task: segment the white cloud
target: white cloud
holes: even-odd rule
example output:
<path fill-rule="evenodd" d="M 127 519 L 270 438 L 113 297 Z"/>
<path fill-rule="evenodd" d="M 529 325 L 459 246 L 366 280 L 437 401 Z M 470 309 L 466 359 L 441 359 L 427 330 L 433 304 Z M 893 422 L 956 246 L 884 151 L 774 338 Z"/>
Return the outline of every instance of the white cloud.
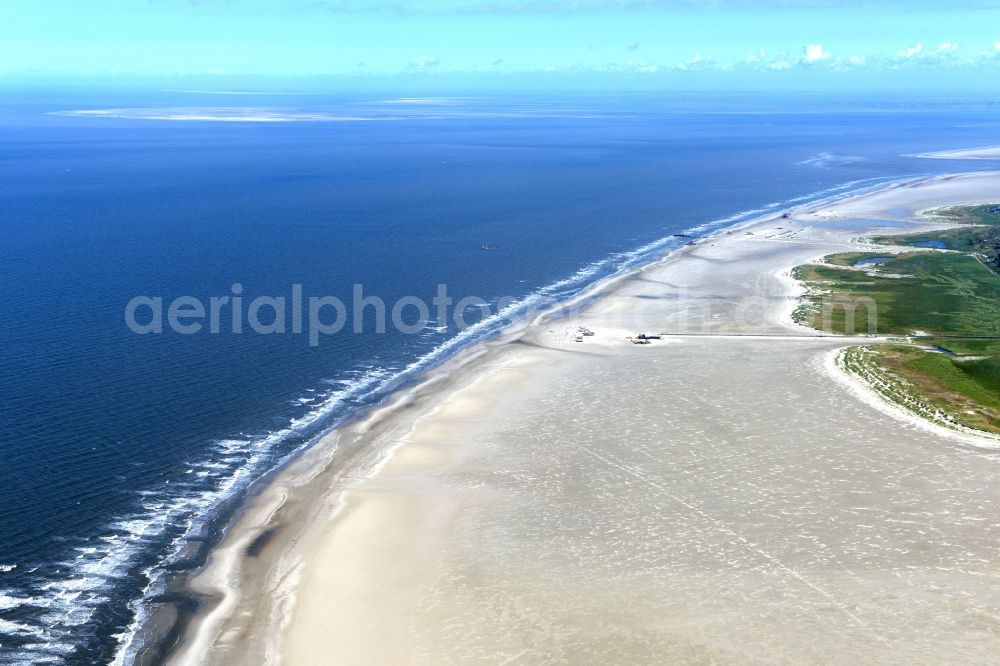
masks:
<path fill-rule="evenodd" d="M 704 57 L 699 54 L 695 54 L 694 56 L 676 65 L 675 69 L 679 71 L 700 71 L 713 68 L 716 64 L 714 60 L 704 58 Z"/>
<path fill-rule="evenodd" d="M 920 55 L 924 50 L 924 46 L 921 42 L 915 45 L 915 46 L 904 49 L 897 52 L 896 57 L 900 59 L 911 59 Z"/>
<path fill-rule="evenodd" d="M 804 49 L 804 54 L 802 62 L 806 64 L 813 64 L 823 62 L 832 58 L 831 54 L 823 49 L 822 45 L 818 44 L 808 44 Z"/>
<path fill-rule="evenodd" d="M 929 43 L 915 43 L 899 50 L 858 52 L 838 54 L 836 44 L 831 50 L 821 43 L 808 43 L 802 46 L 800 52 L 769 52 L 763 48 L 755 49 L 733 60 L 718 61 L 700 51 L 674 65 L 654 64 L 631 53 L 625 57 L 612 59 L 602 64 L 577 64 L 576 68 L 596 71 L 651 74 L 671 71 L 679 73 L 716 72 L 808 72 L 814 76 L 834 75 L 840 76 L 865 70 L 876 71 L 925 68 L 940 69 L 995 68 L 1000 66 L 1000 40 L 985 43 L 976 50 L 965 47 L 955 41 L 945 40 Z M 571 71 L 563 68 L 559 71 Z"/>
<path fill-rule="evenodd" d="M 958 55 L 960 50 L 959 44 L 948 41 L 939 44 L 936 48 L 930 49 L 926 48 L 922 42 L 913 46 L 897 51 L 895 58 L 889 60 L 888 65 L 896 68 L 904 66 L 927 65 L 937 65 L 954 66 L 963 64 Z"/>
<path fill-rule="evenodd" d="M 865 52 L 839 55 L 819 43 L 810 43 L 803 46 L 800 55 L 781 53 L 770 54 L 764 49 L 758 49 L 732 62 L 720 62 L 708 59 L 699 53 L 677 65 L 672 69 L 685 72 L 706 70 L 725 71 L 738 71 L 779 72 L 798 69 L 815 72 L 849 72 L 864 69 L 894 69 L 924 67 L 959 68 L 1000 62 L 1000 41 L 991 44 L 991 48 L 977 54 L 962 48 L 958 42 L 947 41 L 935 42 L 936 46 L 928 46 L 924 43 L 917 43 L 897 51 L 883 52 Z"/>
<path fill-rule="evenodd" d="M 981 52 L 979 57 L 978 62 L 983 63 L 993 63 L 1000 59 L 1000 41 L 998 41 L 993 43 L 992 48 L 988 50 Z"/>
<path fill-rule="evenodd" d="M 428 55 L 422 55 L 410 62 L 411 69 L 424 70 L 437 66 L 439 61 L 436 57 Z"/>
<path fill-rule="evenodd" d="M 607 62 L 599 68 L 603 71 L 614 72 L 631 72 L 647 74 L 659 72 L 659 67 L 656 65 L 644 60 L 629 59 L 624 62 Z"/>

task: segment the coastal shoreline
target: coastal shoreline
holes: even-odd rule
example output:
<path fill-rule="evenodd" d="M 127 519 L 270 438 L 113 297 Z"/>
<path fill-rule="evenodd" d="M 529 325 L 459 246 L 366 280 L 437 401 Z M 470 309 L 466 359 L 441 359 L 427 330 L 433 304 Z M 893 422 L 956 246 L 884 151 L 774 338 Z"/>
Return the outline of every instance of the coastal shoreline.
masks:
<path fill-rule="evenodd" d="M 562 358 L 653 351 L 632 348 L 624 339 L 649 322 L 683 320 L 677 343 L 668 338 L 653 345 L 666 349 L 675 344 L 708 348 L 712 334 L 720 339 L 758 334 L 763 337 L 798 336 L 816 340 L 809 343 L 843 348 L 848 339 L 820 340 L 815 332 L 790 324 L 798 287 L 788 273 L 807 257 L 824 256 L 837 247 L 848 247 L 860 233 L 849 227 L 830 230 L 846 221 L 877 220 L 873 212 L 894 223 L 939 203 L 919 195 L 957 181 L 945 203 L 983 203 L 983 187 L 1000 192 L 1000 179 L 991 174 L 968 174 L 897 183 L 881 190 L 798 208 L 787 217 L 772 214 L 721 230 L 649 264 L 599 282 L 559 310 L 573 310 L 573 303 L 594 300 L 582 311 L 563 321 L 547 313 L 455 358 L 383 406 L 333 432 L 286 468 L 255 496 L 213 554 L 209 566 L 192 580 L 192 590 L 212 602 L 196 617 L 170 663 L 234 663 L 254 654 L 254 664 L 290 659 L 287 644 L 304 644 L 288 633 L 304 603 L 300 587 L 317 552 L 331 551 L 330 533 L 349 530 L 338 542 L 381 538 L 371 527 L 395 519 L 386 507 L 371 506 L 362 513 L 349 497 L 363 494 L 385 474 L 451 473 L 479 455 L 475 450 L 442 452 L 442 442 L 459 437 L 465 428 L 487 428 L 496 408 L 483 396 L 537 383 L 540 369 L 558 376 Z M 666 277 L 687 273 L 704 279 L 708 270 L 699 264 L 738 266 L 740 257 L 754 257 L 746 268 L 720 272 L 716 287 L 732 289 L 739 279 L 755 278 L 739 296 L 763 296 L 761 326 L 732 326 L 736 320 L 725 312 L 715 319 L 694 308 L 686 292 L 667 305 L 655 301 Z M 413 432 L 447 412 L 460 412 L 463 427 L 437 425 L 433 438 Z M 597 332 L 595 343 L 577 346 L 568 335 L 582 322 Z M 636 296 L 657 305 L 635 315 Z M 929 222 L 893 227 L 891 233 L 907 233 Z M 792 237 L 783 239 L 784 223 L 801 228 Z M 437 531 L 421 539 L 448 538 L 440 524 Z M 257 612 L 266 607 L 279 618 L 275 622 Z M 696 290 L 697 285 L 674 284 L 670 288 Z M 980 179 L 979 188 L 960 186 Z M 693 344 L 687 335 L 706 338 Z M 301 650 L 292 656 L 307 657 Z"/>
<path fill-rule="evenodd" d="M 991 160 L 1000 159 L 1000 146 L 992 146 L 988 147 L 981 147 L 966 149 L 938 151 L 914 154 L 913 157 L 929 159 L 946 159 L 953 160 L 957 159 L 978 160 Z"/>
<path fill-rule="evenodd" d="M 386 402 L 364 409 L 333 429 L 347 428 L 359 420 L 372 420 L 392 414 L 396 406 L 405 406 L 422 394 L 425 388 L 436 385 L 488 351 L 517 340 L 526 326 L 538 324 L 541 319 L 562 317 L 598 298 L 608 289 L 650 266 L 675 257 L 689 248 L 679 245 L 651 259 L 646 259 L 592 282 L 576 295 L 530 316 L 521 316 L 504 328 L 500 338 L 474 342 L 440 363 L 432 364 L 411 382 L 389 395 Z M 187 637 L 191 634 L 190 627 L 204 621 L 207 614 L 219 612 L 218 603 L 230 593 L 212 586 L 204 590 L 188 582 L 205 566 L 201 566 L 194 574 L 185 574 L 174 581 L 168 591 L 170 597 L 180 596 L 184 601 L 154 605 L 143 619 L 138 620 L 131 631 L 142 640 L 133 639 L 128 651 L 119 651 L 117 664 L 129 654 L 139 655 L 142 663 L 160 663 L 174 654 L 178 646 L 173 644 L 177 636 Z M 318 436 L 297 455 L 255 482 L 246 496 L 228 519 L 222 539 L 244 522 L 246 512 L 257 510 L 257 497 L 302 456 L 307 457 L 309 469 L 332 464 L 349 469 L 357 453 L 340 451 L 331 441 L 335 433 L 329 431 Z M 702 240 L 774 217 L 779 209 L 774 203 L 762 209 L 742 212 L 725 219 L 706 222 L 684 231 L 683 237 Z M 838 190 L 860 185 L 861 181 L 853 181 L 833 188 L 834 192 L 793 198 L 794 209 L 800 209 L 884 188 L 904 185 L 914 180 L 906 178 L 890 182 L 858 187 L 845 193 Z M 244 537 L 245 544 L 255 546 L 272 537 L 276 531 L 265 526 Z M 233 567 L 239 563 L 238 550 L 231 550 L 224 556 Z M 801 331 L 814 335 L 814 331 L 799 326 Z M 322 459 L 318 461 L 311 457 L 319 452 Z M 217 548 L 213 546 L 209 554 L 216 556 Z M 647 246 L 659 245 L 664 238 Z M 644 247 L 633 252 L 644 254 Z M 789 326 L 798 326 L 788 319 Z M 789 276 L 789 284 L 796 282 Z"/>

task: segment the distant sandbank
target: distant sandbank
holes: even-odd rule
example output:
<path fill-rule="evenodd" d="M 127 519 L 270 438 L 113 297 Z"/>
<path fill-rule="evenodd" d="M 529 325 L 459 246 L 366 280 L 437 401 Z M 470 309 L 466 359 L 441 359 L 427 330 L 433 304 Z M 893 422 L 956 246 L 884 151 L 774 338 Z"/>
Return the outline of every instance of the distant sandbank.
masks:
<path fill-rule="evenodd" d="M 935 159 L 972 159 L 989 160 L 1000 159 L 1000 146 L 994 146 L 990 147 L 985 147 L 968 149 L 941 151 L 922 153 L 913 156 L 917 157 Z"/>

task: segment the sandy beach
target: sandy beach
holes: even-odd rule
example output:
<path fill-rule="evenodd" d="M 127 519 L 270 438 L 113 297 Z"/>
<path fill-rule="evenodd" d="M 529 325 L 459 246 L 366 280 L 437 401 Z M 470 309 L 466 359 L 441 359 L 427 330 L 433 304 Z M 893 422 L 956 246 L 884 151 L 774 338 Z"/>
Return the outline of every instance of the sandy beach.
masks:
<path fill-rule="evenodd" d="M 788 274 L 793 267 L 835 252 L 863 248 L 857 237 L 941 227 L 917 215 L 930 207 L 1000 201 L 1000 174 L 965 174 L 894 185 L 879 191 L 777 214 L 699 240 L 641 269 L 596 286 L 583 310 L 539 317 L 453 360 L 383 407 L 334 432 L 276 477 L 251 503 L 191 586 L 210 601 L 171 660 L 175 664 L 666 664 L 881 664 L 994 663 L 1000 646 L 1000 448 L 997 441 L 945 430 L 888 407 L 836 369 L 831 357 L 858 339 L 824 336 L 790 322 L 801 288 Z M 646 346 L 625 339 L 641 333 L 666 335 Z M 595 332 L 577 342 L 580 326 Z"/>

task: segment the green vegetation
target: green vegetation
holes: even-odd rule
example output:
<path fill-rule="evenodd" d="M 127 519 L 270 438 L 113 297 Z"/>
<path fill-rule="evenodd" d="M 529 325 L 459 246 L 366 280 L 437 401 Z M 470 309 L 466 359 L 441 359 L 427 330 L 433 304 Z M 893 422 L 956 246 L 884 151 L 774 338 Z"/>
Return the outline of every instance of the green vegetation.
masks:
<path fill-rule="evenodd" d="M 976 255 L 994 271 L 1000 273 L 1000 204 L 943 208 L 928 212 L 926 216 L 938 222 L 963 225 L 953 229 L 900 236 L 876 236 L 868 239 L 875 243 L 901 245 L 932 246 L 940 244 L 943 248 Z"/>
<path fill-rule="evenodd" d="M 943 222 L 963 224 L 996 225 L 1000 225 L 1000 204 L 986 204 L 977 206 L 959 206 L 940 208 L 929 211 L 924 215 Z"/>
<path fill-rule="evenodd" d="M 853 268 L 859 261 L 885 256 L 871 253 L 847 253 L 826 258 L 826 264 L 799 266 L 794 275 L 811 289 L 796 313 L 797 320 L 818 329 L 836 333 L 875 333 L 891 335 L 912 335 L 919 331 L 934 335 L 1000 336 L 1000 276 L 990 271 L 977 258 L 959 253 L 913 252 L 894 256 L 881 264 L 863 269 Z"/>
<path fill-rule="evenodd" d="M 1000 434 L 1000 265 L 996 264 L 1000 245 L 1000 206 L 944 208 L 933 212 L 934 218 L 972 226 L 946 231 L 899 237 L 881 237 L 872 240 L 900 245 L 939 240 L 958 252 L 910 252 L 892 256 L 860 252 L 844 253 L 827 257 L 822 264 L 800 266 L 794 273 L 810 289 L 796 313 L 797 320 L 818 329 L 836 333 L 874 333 L 919 339 L 904 342 L 850 348 L 842 357 L 843 366 L 889 400 L 936 422 Z"/>

